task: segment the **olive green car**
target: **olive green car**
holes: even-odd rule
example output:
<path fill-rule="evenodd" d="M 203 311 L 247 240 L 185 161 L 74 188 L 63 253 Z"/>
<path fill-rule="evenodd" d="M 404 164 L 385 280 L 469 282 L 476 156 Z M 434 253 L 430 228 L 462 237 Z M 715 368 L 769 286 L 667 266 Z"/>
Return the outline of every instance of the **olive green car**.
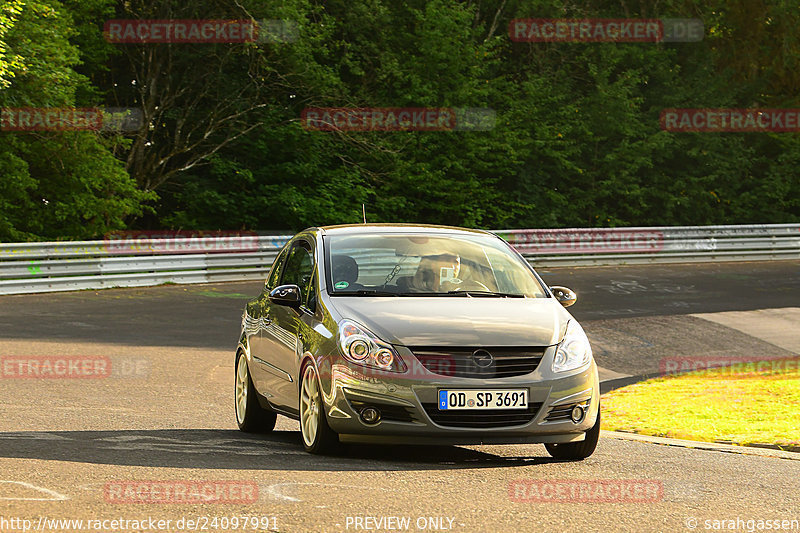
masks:
<path fill-rule="evenodd" d="M 565 307 L 575 302 L 576 295 L 564 287 L 548 287 L 524 258 L 498 236 L 482 231 L 434 226 L 388 225 L 350 225 L 306 229 L 291 239 L 276 258 L 262 293 L 246 305 L 235 363 L 235 410 L 237 422 L 242 431 L 272 431 L 278 413 L 299 420 L 305 450 L 323 454 L 340 442 L 372 442 L 426 444 L 544 443 L 551 455 L 565 459 L 582 459 L 594 453 L 600 429 L 598 372 L 587 337 Z"/>

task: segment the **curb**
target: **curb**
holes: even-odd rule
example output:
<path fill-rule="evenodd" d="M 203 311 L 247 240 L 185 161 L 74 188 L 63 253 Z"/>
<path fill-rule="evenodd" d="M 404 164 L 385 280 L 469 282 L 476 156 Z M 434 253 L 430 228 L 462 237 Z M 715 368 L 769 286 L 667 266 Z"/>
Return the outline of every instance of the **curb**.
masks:
<path fill-rule="evenodd" d="M 605 394 L 616 389 L 624 387 L 633 384 L 651 379 L 665 376 L 666 375 L 656 372 L 644 374 L 627 376 L 619 378 L 610 379 L 600 382 L 600 391 L 601 395 Z"/>
<path fill-rule="evenodd" d="M 745 455 L 750 455 L 800 461 L 800 453 L 793 451 L 786 451 L 779 449 L 774 445 L 754 445 L 750 446 L 686 440 L 651 436 L 607 430 L 601 430 L 601 436 L 621 440 L 628 440 L 668 446 Z"/>

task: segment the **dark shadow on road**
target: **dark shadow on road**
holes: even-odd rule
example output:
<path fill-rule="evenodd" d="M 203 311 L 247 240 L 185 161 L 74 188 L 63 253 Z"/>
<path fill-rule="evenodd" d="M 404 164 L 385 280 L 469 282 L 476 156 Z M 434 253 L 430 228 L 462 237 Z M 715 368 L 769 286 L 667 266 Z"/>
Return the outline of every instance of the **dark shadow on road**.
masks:
<path fill-rule="evenodd" d="M 175 468 L 328 471 L 354 470 L 373 471 L 443 470 L 457 469 L 513 467 L 559 462 L 546 456 L 500 456 L 468 448 L 452 446 L 376 446 L 349 444 L 334 456 L 315 456 L 304 452 L 299 431 L 277 431 L 262 435 L 251 435 L 232 430 L 197 429 L 165 430 L 73 431 L 36 431 L 0 433 L 0 457 L 62 461 L 97 464 Z M 544 447 L 531 444 L 531 452 L 544 454 Z"/>

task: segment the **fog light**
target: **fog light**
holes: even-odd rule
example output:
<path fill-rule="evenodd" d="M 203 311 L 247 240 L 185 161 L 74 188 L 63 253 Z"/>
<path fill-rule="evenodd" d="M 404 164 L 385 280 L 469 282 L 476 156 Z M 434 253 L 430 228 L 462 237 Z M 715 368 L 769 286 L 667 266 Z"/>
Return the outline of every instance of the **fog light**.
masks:
<path fill-rule="evenodd" d="M 571 418 L 574 423 L 580 423 L 583 419 L 585 415 L 585 409 L 580 405 L 576 405 L 571 412 Z"/>
<path fill-rule="evenodd" d="M 380 419 L 380 413 L 376 408 L 368 407 L 361 410 L 360 414 L 361 418 L 365 423 L 372 424 L 377 423 Z"/>

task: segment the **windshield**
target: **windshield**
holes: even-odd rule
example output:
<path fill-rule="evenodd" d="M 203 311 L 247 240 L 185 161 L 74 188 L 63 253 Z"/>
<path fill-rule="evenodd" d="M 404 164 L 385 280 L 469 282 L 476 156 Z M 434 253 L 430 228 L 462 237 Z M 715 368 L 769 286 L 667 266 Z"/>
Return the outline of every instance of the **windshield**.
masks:
<path fill-rule="evenodd" d="M 488 235 L 416 234 L 393 233 L 386 234 L 330 236 L 325 238 L 328 290 L 330 295 L 363 295 L 367 296 L 428 295 L 504 296 L 513 297 L 545 297 L 546 293 L 528 265 L 513 252 L 508 245 L 498 238 Z"/>

